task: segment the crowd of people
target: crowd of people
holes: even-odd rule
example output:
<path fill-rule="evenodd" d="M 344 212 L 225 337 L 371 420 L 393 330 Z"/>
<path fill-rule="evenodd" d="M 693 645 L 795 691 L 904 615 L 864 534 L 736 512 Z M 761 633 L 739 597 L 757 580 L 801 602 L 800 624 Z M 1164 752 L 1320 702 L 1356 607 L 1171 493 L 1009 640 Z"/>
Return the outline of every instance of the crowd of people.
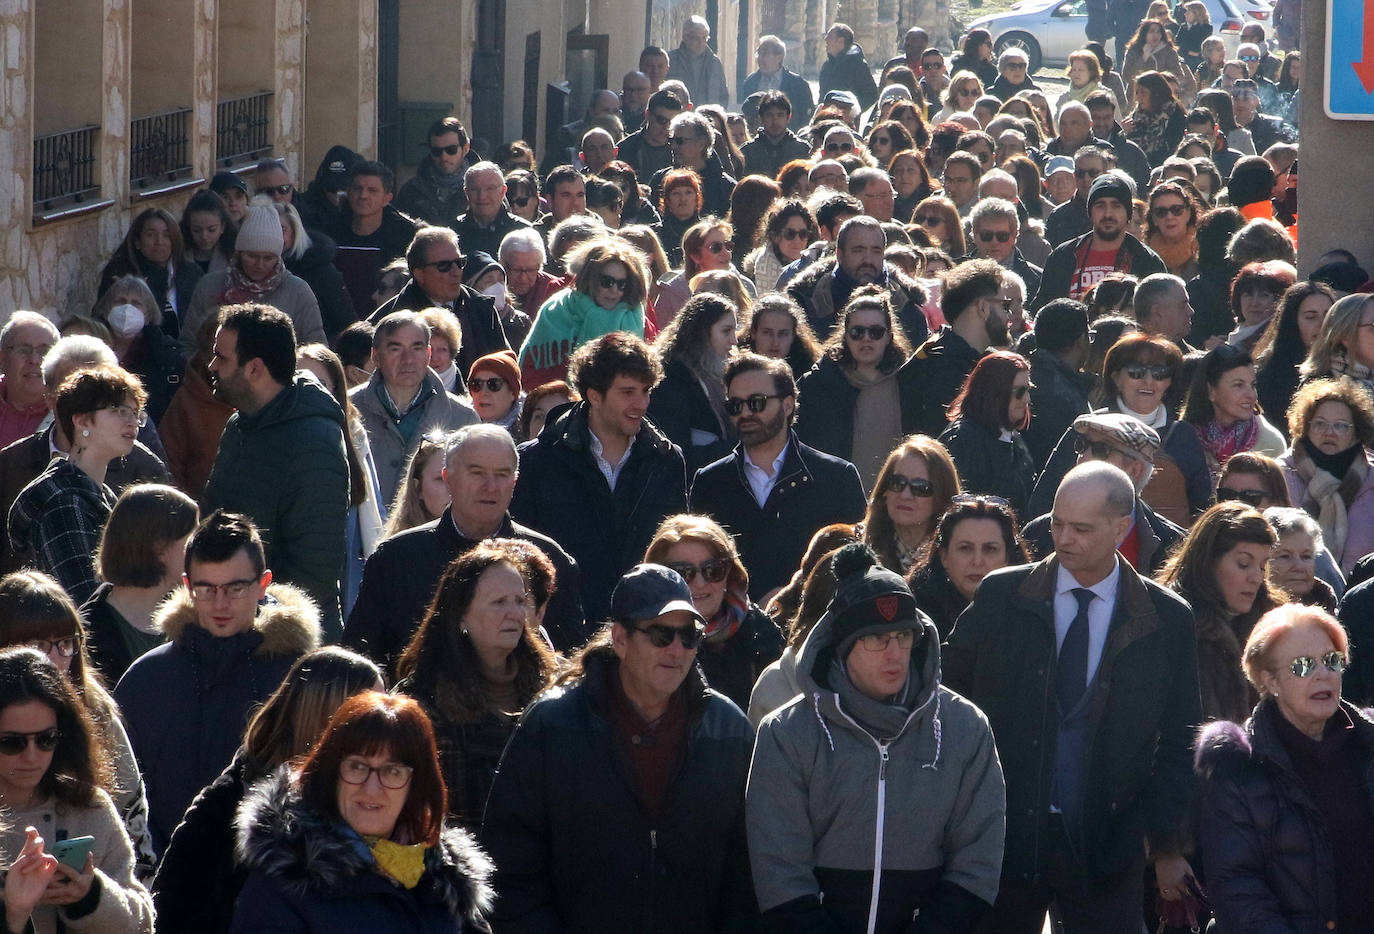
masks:
<path fill-rule="evenodd" d="M 1273 55 L 1261 25 L 1249 23 L 1230 62 L 1202 3 L 1155 3 L 1123 35 L 1120 72 L 1099 40 L 1069 55 L 1068 89 L 1051 101 L 1028 72 L 1028 56 L 975 28 L 945 51 L 913 27 L 877 79 L 846 24 L 827 30 L 818 102 L 775 35 L 758 41 L 756 70 L 733 97 L 703 18 L 688 20 L 678 49 L 646 48 L 619 93 L 603 89 L 542 155 L 519 139 L 480 155 L 456 117 L 430 126 L 428 156 L 398 191 L 392 168 L 336 146 L 301 190 L 281 160 L 218 175 L 176 216 L 144 209 L 100 275 L 99 301 L 57 321 L 20 309 L 0 329 L 0 783 L 8 932 L 581 931 L 1041 932 L 1047 910 L 1064 931 L 1366 931 L 1374 914 L 1374 667 L 1351 656 L 1374 621 L 1374 289 L 1352 253 L 1336 250 L 1296 270 L 1298 50 Z"/>

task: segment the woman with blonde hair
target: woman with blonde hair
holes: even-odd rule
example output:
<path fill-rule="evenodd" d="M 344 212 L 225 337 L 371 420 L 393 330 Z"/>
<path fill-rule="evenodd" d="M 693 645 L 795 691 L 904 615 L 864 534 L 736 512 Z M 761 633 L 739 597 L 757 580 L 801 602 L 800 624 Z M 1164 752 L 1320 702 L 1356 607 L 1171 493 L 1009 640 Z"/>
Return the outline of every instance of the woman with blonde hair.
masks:
<path fill-rule="evenodd" d="M 1368 392 L 1374 392 L 1374 295 L 1359 293 L 1340 298 L 1331 306 L 1300 370 L 1302 380 L 1309 380 L 1325 377 L 1347 376 L 1364 386 Z"/>
<path fill-rule="evenodd" d="M 937 441 L 924 435 L 911 435 L 895 447 L 879 470 L 863 523 L 863 541 L 871 547 L 888 569 L 905 576 L 914 563 L 920 550 L 934 529 L 935 524 L 961 490 L 959 476 L 948 451 Z"/>
<path fill-rule="evenodd" d="M 389 512 L 387 520 L 381 534 L 384 541 L 406 530 L 438 519 L 449 504 L 450 495 L 443 479 L 445 439 L 438 433 L 424 436 L 415 451 L 408 458 L 401 485 Z"/>
<path fill-rule="evenodd" d="M 1206 3 L 1201 0 L 1190 0 L 1182 5 L 1184 20 L 1175 31 L 1175 43 L 1183 64 L 1189 71 L 1194 73 L 1203 60 L 1202 51 L 1202 43 L 1214 33 Z"/>
<path fill-rule="evenodd" d="M 430 327 L 430 349 L 431 353 L 430 368 L 434 370 L 444 384 L 446 390 L 462 396 L 467 391 L 457 363 L 462 344 L 461 328 L 457 318 L 449 310 L 432 307 L 420 310 L 419 315 Z"/>
<path fill-rule="evenodd" d="M 976 102 L 984 93 L 984 84 L 972 71 L 957 71 L 951 78 L 943 97 L 944 105 L 931 123 L 938 124 L 950 119 L 955 113 L 971 113 Z"/>
<path fill-rule="evenodd" d="M 1069 53 L 1066 73 L 1070 86 L 1058 97 L 1055 107 L 1057 113 L 1066 104 L 1073 101 L 1086 104 L 1088 96 L 1100 89 L 1115 95 L 1108 87 L 1101 83 L 1102 71 L 1098 57 L 1090 50 L 1080 49 Z M 1116 101 L 1118 113 L 1122 112 L 1122 101 Z"/>

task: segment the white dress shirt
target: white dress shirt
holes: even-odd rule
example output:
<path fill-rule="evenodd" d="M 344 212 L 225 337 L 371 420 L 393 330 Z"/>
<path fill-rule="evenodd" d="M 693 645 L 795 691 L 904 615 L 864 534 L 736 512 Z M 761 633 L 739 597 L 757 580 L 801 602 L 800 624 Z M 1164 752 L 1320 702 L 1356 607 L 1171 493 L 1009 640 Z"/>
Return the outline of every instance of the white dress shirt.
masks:
<path fill-rule="evenodd" d="M 1089 634 L 1087 684 L 1092 684 L 1100 663 L 1116 599 L 1121 571 L 1119 560 L 1112 571 L 1101 581 L 1089 588 L 1095 596 L 1088 609 Z M 1078 602 L 1073 591 L 1083 587 L 1070 572 L 1061 566 L 1057 569 L 1056 590 L 1053 604 L 1057 651 L 1061 649 L 1069 628 L 1078 612 Z"/>

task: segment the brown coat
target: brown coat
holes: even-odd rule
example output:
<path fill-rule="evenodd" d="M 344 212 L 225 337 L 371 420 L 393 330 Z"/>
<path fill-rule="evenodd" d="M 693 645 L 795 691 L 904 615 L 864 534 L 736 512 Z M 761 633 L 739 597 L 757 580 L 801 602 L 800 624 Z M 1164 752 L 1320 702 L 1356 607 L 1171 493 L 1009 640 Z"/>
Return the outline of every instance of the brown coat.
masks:
<path fill-rule="evenodd" d="M 175 393 L 159 425 L 159 432 L 168 455 L 168 466 L 178 486 L 198 501 L 202 498 L 216 455 L 219 440 L 225 425 L 234 411 L 233 407 L 215 398 L 210 387 L 196 366 L 188 366 L 182 387 Z"/>

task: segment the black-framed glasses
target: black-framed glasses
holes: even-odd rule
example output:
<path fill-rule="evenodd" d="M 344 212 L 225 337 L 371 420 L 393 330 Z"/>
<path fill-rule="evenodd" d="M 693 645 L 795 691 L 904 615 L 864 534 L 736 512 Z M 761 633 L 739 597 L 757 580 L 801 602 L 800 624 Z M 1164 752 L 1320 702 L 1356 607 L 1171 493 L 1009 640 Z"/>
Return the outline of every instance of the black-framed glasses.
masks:
<path fill-rule="evenodd" d="M 1301 656 L 1293 659 L 1288 667 L 1297 678 L 1304 679 L 1310 676 L 1315 670 L 1319 663 L 1325 667 L 1334 674 L 1341 675 L 1349 665 L 1345 653 L 1338 651 L 1331 651 L 1317 658 L 1309 656 Z M 0 745 L 4 737 L 0 736 Z M 3 745 L 0 746 L 0 751 L 3 751 Z"/>
<path fill-rule="evenodd" d="M 1172 205 L 1157 205 L 1151 208 L 1151 214 L 1157 221 L 1169 216 L 1176 217 L 1180 217 L 1189 211 L 1187 204 L 1174 204 Z"/>
<path fill-rule="evenodd" d="M 80 645 L 79 637 L 69 636 L 58 639 L 31 639 L 27 641 L 28 645 L 48 655 L 55 653 L 59 656 L 65 658 L 70 658 L 76 655 Z"/>
<path fill-rule="evenodd" d="M 806 229 L 800 229 L 785 227 L 780 233 L 781 238 L 788 241 L 797 240 L 803 240 L 809 237 L 810 232 Z"/>
<path fill-rule="evenodd" d="M 259 578 L 234 580 L 221 584 L 212 584 L 204 582 L 194 582 L 189 586 L 194 599 L 204 601 L 212 600 L 222 592 L 230 600 L 237 600 L 247 595 L 259 582 Z"/>
<path fill-rule="evenodd" d="M 733 245 L 728 241 L 717 241 L 705 246 L 706 249 L 713 254 L 719 254 L 723 252 L 733 252 Z"/>
<path fill-rule="evenodd" d="M 655 648 L 667 648 L 676 637 L 687 651 L 696 649 L 702 640 L 704 629 L 699 623 L 688 627 L 674 627 L 656 623 L 641 627 L 627 621 L 623 624 L 633 632 L 644 634 Z"/>
<path fill-rule="evenodd" d="M 62 737 L 62 733 L 56 726 L 41 731 L 27 732 L 12 732 L 0 733 L 0 754 L 11 756 L 20 755 L 27 749 L 31 740 L 38 750 L 42 752 L 51 752 L 56 748 Z"/>
<path fill-rule="evenodd" d="M 914 497 L 928 498 L 933 497 L 934 491 L 932 482 L 927 478 L 914 478 L 893 472 L 889 477 L 886 490 L 897 495 L 908 489 Z"/>
<path fill-rule="evenodd" d="M 437 158 L 443 155 L 456 156 L 462 147 L 458 144 L 443 146 L 430 146 L 430 153 L 432 157 Z"/>
<path fill-rule="evenodd" d="M 113 412 L 118 417 L 126 422 L 135 424 L 140 428 L 146 426 L 148 419 L 147 411 L 140 409 L 136 409 L 130 406 L 120 404 L 105 406 L 104 410 Z"/>
<path fill-rule="evenodd" d="M 630 281 L 628 277 L 616 277 L 606 274 L 602 274 L 599 278 L 598 282 L 600 287 L 604 289 L 615 289 L 622 292 L 626 291 Z"/>
<path fill-rule="evenodd" d="M 1034 388 L 1033 384 L 1029 384 L 1022 386 L 1017 386 L 1013 387 L 1012 392 L 1013 397 L 1018 400 L 1024 399 Z"/>
<path fill-rule="evenodd" d="M 727 397 L 724 402 L 724 408 L 729 416 L 739 416 L 747 406 L 750 413 L 757 414 L 763 412 L 767 407 L 770 400 L 781 398 L 781 396 L 773 394 L 756 393 L 744 398 L 734 397 Z"/>
<path fill-rule="evenodd" d="M 886 325 L 850 325 L 846 331 L 846 336 L 851 340 L 858 341 L 866 338 L 875 341 L 881 340 L 888 335 L 889 329 Z"/>
<path fill-rule="evenodd" d="M 1233 488 L 1218 486 L 1216 498 L 1218 502 L 1238 501 L 1256 509 L 1261 508 L 1263 502 L 1267 496 L 1267 492 L 1259 489 L 1238 490 Z"/>
<path fill-rule="evenodd" d="M 448 273 L 456 267 L 461 267 L 461 261 L 446 259 L 437 261 L 420 264 L 419 268 L 424 268 L 431 267 L 435 269 L 440 273 Z"/>
<path fill-rule="evenodd" d="M 1159 364 L 1155 365 L 1137 364 L 1132 364 L 1122 368 L 1129 379 L 1142 380 L 1148 377 L 1156 381 L 1163 381 L 1171 379 L 1172 375 L 1171 369 L 1166 365 Z"/>
<path fill-rule="evenodd" d="M 731 563 L 727 558 L 710 558 L 697 565 L 686 562 L 666 563 L 666 566 L 678 573 L 690 586 L 699 574 L 706 583 L 718 583 L 725 580 L 729 572 Z"/>
<path fill-rule="evenodd" d="M 864 635 L 858 639 L 858 644 L 865 650 L 871 652 L 880 652 L 885 650 L 894 639 L 900 649 L 910 649 L 914 644 L 916 632 L 912 629 L 903 629 L 884 633 Z"/>
<path fill-rule="evenodd" d="M 468 381 L 468 386 L 471 391 L 483 391 L 494 393 L 501 391 L 506 388 L 508 384 L 505 379 L 497 377 L 491 377 L 487 378 L 479 378 Z"/>
<path fill-rule="evenodd" d="M 405 788 L 410 782 L 414 771 L 413 767 L 397 763 L 386 763 L 380 766 L 372 766 L 362 759 L 354 758 L 346 758 L 339 765 L 339 779 L 350 785 L 365 785 L 374 772 L 383 788 L 394 790 Z"/>
<path fill-rule="evenodd" d="M 979 230 L 978 235 L 979 240 L 985 244 L 993 242 L 994 238 L 999 243 L 1005 244 L 1012 239 L 1012 235 L 1010 231 L 1003 230 L 999 231 Z"/>
<path fill-rule="evenodd" d="M 257 186 L 255 189 L 255 194 L 273 196 L 271 195 L 284 196 L 290 195 L 294 190 L 293 185 L 288 183 L 274 186 Z"/>
<path fill-rule="evenodd" d="M 1076 434 L 1074 441 L 1074 452 L 1077 456 L 1088 452 L 1095 460 L 1104 460 L 1117 451 L 1113 446 L 1105 442 L 1093 440 L 1083 434 Z"/>

